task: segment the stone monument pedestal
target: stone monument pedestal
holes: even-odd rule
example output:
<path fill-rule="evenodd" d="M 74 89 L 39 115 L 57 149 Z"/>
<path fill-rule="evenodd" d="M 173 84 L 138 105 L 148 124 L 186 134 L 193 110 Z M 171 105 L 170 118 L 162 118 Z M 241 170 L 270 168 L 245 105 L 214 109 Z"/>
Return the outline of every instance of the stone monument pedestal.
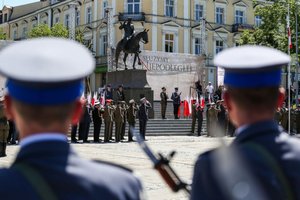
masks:
<path fill-rule="evenodd" d="M 134 99 L 137 104 L 139 104 L 142 97 L 146 97 L 146 98 L 151 104 L 153 107 L 153 98 L 154 100 L 153 91 L 147 81 L 146 75 L 147 71 L 145 70 L 121 70 L 123 71 L 118 71 L 108 72 L 107 75 L 107 83 L 112 85 L 112 87 L 114 90 L 114 99 L 116 96 L 116 89 L 117 89 L 119 85 L 123 85 L 124 89 L 125 99 L 126 103 L 128 103 L 130 99 Z M 154 112 L 153 108 L 149 110 L 149 118 L 154 118 Z"/>

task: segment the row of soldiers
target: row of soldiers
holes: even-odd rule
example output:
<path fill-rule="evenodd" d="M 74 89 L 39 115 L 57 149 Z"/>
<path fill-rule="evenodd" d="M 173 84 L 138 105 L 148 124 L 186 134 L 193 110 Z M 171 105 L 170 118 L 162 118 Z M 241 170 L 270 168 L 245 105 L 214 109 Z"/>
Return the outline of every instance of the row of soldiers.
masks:
<path fill-rule="evenodd" d="M 201 105 L 193 101 L 192 110 L 192 124 L 191 131 L 193 134 L 195 130 L 196 120 L 198 121 L 197 135 L 200 136 L 202 135 L 202 130 L 203 118 L 204 118 L 203 114 L 206 113 L 206 121 L 207 135 L 208 137 L 212 137 L 228 135 L 232 137 L 234 133 L 235 129 L 233 125 L 230 121 L 228 116 L 227 111 L 224 105 L 224 101 L 223 100 L 219 100 L 215 105 L 215 103 L 211 103 L 207 104 L 206 109 L 205 109 L 204 105 Z"/>
<path fill-rule="evenodd" d="M 104 142 L 108 142 L 113 139 L 112 138 L 113 125 L 115 122 L 115 141 L 118 142 L 125 139 L 124 136 L 125 136 L 126 122 L 127 121 L 130 127 L 135 127 L 136 116 L 138 109 L 138 107 L 133 99 L 129 101 L 129 105 L 130 106 L 126 105 L 125 101 L 118 101 L 116 105 L 112 105 L 112 100 L 108 99 L 106 102 L 106 106 L 102 107 L 99 107 L 98 110 L 99 118 L 102 115 L 104 122 L 105 126 L 104 137 Z M 128 131 L 128 141 L 133 141 L 132 136 L 129 130 Z"/>
<path fill-rule="evenodd" d="M 285 131 L 288 131 L 289 121 L 289 110 L 284 103 L 282 107 L 277 109 L 277 110 L 275 114 L 275 119 L 279 125 L 281 125 Z M 291 132 L 294 132 L 300 134 L 300 105 L 298 105 L 297 108 L 293 109 L 291 109 L 290 124 L 290 128 Z"/>

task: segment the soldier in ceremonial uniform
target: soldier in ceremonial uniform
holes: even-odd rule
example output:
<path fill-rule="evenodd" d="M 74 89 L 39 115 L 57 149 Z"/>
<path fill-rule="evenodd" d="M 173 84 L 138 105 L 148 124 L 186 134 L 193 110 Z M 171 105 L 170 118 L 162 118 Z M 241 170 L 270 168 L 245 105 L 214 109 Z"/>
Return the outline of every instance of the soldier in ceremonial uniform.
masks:
<path fill-rule="evenodd" d="M 122 125 L 124 122 L 124 114 L 122 104 L 123 103 L 119 101 L 117 104 L 117 105 L 114 111 L 114 115 L 115 129 L 115 140 L 116 142 L 120 142 L 121 140 L 122 129 Z"/>
<path fill-rule="evenodd" d="M 140 133 L 143 139 L 145 140 L 146 130 L 147 123 L 148 119 L 148 110 L 152 108 L 151 103 L 144 97 L 139 101 L 141 102 L 139 107 L 139 111 L 138 113 L 139 119 Z"/>
<path fill-rule="evenodd" d="M 8 46 L 0 52 L 1 67 L 0 72 L 7 77 L 7 83 L 8 93 L 5 97 L 5 105 L 7 117 L 15 122 L 20 134 L 20 149 L 10 168 L 0 169 L 0 198 L 13 200 L 22 199 L 29 199 L 33 200 L 42 199 L 125 199 L 137 200 L 141 198 L 141 182 L 128 170 L 105 162 L 82 159 L 67 141 L 67 133 L 71 123 L 76 124 L 79 120 L 83 108 L 80 98 L 84 88 L 84 78 L 90 75 L 94 70 L 95 62 L 93 57 L 88 49 L 75 41 L 55 38 L 41 38 L 21 41 Z"/>
<path fill-rule="evenodd" d="M 288 109 L 285 105 L 285 103 L 283 103 L 283 105 L 281 109 L 282 116 L 281 119 L 281 125 L 286 132 L 288 129 Z"/>
<path fill-rule="evenodd" d="M 218 123 L 218 114 L 220 111 L 221 110 L 217 109 L 215 103 L 211 103 L 209 109 L 207 111 L 207 116 L 208 120 L 207 121 L 208 131 L 207 136 L 213 136 L 211 137 L 217 136 L 215 132 L 216 132 L 216 127 Z"/>
<path fill-rule="evenodd" d="M 204 107 L 201 106 L 201 103 L 197 103 L 199 104 L 196 104 L 196 108 L 195 112 L 196 110 L 196 114 L 198 125 L 197 132 L 197 136 L 201 136 L 202 126 L 203 121 L 203 117 Z"/>
<path fill-rule="evenodd" d="M 0 157 L 4 157 L 6 156 L 6 152 L 7 140 L 9 132 L 9 128 L 8 121 L 5 115 L 4 110 L 4 106 L 3 102 L 4 100 L 4 96 L 0 97 Z"/>
<path fill-rule="evenodd" d="M 135 128 L 136 119 L 136 115 L 138 110 L 138 108 L 134 100 L 135 99 L 131 99 L 129 102 L 129 107 L 127 109 L 127 120 L 129 125 L 128 134 L 128 142 L 133 141 L 132 136 L 130 129 L 130 127 Z"/>
<path fill-rule="evenodd" d="M 214 65 L 225 69 L 224 78 L 224 82 L 226 89 L 224 95 L 224 99 L 231 121 L 237 128 L 235 132 L 236 136 L 235 140 L 228 146 L 223 146 L 200 155 L 195 165 L 191 197 L 192 200 L 229 199 L 260 199 L 269 200 L 300 199 L 300 174 L 299 170 L 300 162 L 300 140 L 286 134 L 282 130 L 274 120 L 274 112 L 284 99 L 284 94 L 278 89 L 281 82 L 281 67 L 287 65 L 291 60 L 289 56 L 282 52 L 269 47 L 257 46 L 241 46 L 224 50 L 215 56 Z"/>
<path fill-rule="evenodd" d="M 112 100 L 111 99 L 107 99 L 109 100 L 106 100 L 106 104 L 104 110 L 103 117 L 105 126 L 104 141 L 105 142 L 109 142 L 110 138 L 111 140 L 112 134 L 113 124 L 114 118 L 113 114 L 115 109 L 114 106 L 111 105 Z"/>
<path fill-rule="evenodd" d="M 123 117 L 124 119 L 122 124 L 121 133 L 121 140 L 125 140 L 125 132 L 126 128 L 127 114 L 127 110 L 128 106 L 125 101 L 121 101 L 122 109 L 123 113 Z"/>
<path fill-rule="evenodd" d="M 174 116 L 175 119 L 179 119 L 178 112 L 180 106 L 181 100 L 180 95 L 181 97 L 181 93 L 182 92 L 178 93 L 178 87 L 176 87 L 175 90 L 176 91 L 172 93 L 171 99 L 173 100 Z"/>
<path fill-rule="evenodd" d="M 92 111 L 92 116 L 94 128 L 94 133 L 93 138 L 94 136 L 94 141 L 95 143 L 99 143 L 100 141 L 100 137 L 99 139 L 101 127 L 102 121 L 102 115 L 104 111 L 100 106 L 100 102 L 98 101 L 96 101 L 94 105 L 94 107 Z"/>
<path fill-rule="evenodd" d="M 192 110 L 191 114 L 192 118 L 191 133 L 194 133 L 195 127 L 197 116 L 197 112 L 196 108 L 197 110 L 196 100 L 192 100 L 192 105 L 191 110 Z"/>
<path fill-rule="evenodd" d="M 160 93 L 161 103 L 160 101 L 161 105 L 161 115 L 162 119 L 166 119 L 165 115 L 166 113 L 167 106 L 167 102 L 168 98 L 169 98 L 167 93 L 166 92 L 166 88 L 164 87 L 162 87 L 162 92 Z"/>

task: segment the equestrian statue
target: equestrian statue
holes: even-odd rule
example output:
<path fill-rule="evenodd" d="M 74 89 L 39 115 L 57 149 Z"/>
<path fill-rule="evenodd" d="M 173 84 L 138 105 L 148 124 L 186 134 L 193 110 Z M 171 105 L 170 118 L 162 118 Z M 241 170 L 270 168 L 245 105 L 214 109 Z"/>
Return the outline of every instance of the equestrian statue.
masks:
<path fill-rule="evenodd" d="M 140 41 L 147 45 L 148 41 L 148 34 L 149 28 L 148 30 L 144 29 L 144 31 L 136 33 L 134 29 L 134 25 L 132 23 L 132 18 L 127 18 L 127 20 L 122 23 L 120 22 L 121 24 L 119 28 L 120 30 L 124 29 L 124 35 L 122 40 L 118 42 L 116 49 L 115 58 L 116 66 L 116 70 L 118 70 L 118 61 L 121 51 L 125 52 L 124 53 L 123 61 L 125 66 L 125 70 L 127 70 L 128 69 L 126 63 L 126 61 L 128 54 L 134 54 L 133 70 L 135 67 L 136 58 L 138 58 L 138 64 L 141 65 L 141 61 L 139 55 L 140 51 L 140 47 L 139 43 Z"/>

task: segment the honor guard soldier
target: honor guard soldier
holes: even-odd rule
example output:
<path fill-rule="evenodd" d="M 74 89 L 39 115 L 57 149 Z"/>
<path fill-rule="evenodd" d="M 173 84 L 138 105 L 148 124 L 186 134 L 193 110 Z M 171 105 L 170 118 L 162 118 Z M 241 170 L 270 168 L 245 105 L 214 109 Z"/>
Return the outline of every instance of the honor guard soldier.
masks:
<path fill-rule="evenodd" d="M 122 102 L 120 100 L 117 104 L 117 105 L 114 111 L 114 115 L 115 129 L 115 140 L 116 142 L 120 142 L 121 140 L 122 129 L 122 125 L 124 122 L 124 114 L 122 106 Z"/>
<path fill-rule="evenodd" d="M 138 110 L 138 108 L 134 100 L 135 99 L 131 99 L 129 102 L 129 107 L 127 109 L 127 120 L 129 125 L 128 134 L 128 142 L 133 141 L 132 136 L 130 129 L 130 127 L 135 128 L 136 119 L 136 115 Z"/>
<path fill-rule="evenodd" d="M 4 106 L 3 102 L 4 100 L 4 96 L 0 97 L 0 157 L 4 157 L 6 156 L 6 152 L 7 140 L 9 133 L 9 128 L 8 121 L 5 115 L 4 110 Z"/>
<path fill-rule="evenodd" d="M 196 108 L 195 110 L 198 123 L 197 134 L 197 136 L 201 136 L 202 127 L 203 121 L 203 116 L 204 108 L 201 104 L 200 102 L 194 105 L 197 105 L 195 106 Z"/>
<path fill-rule="evenodd" d="M 215 103 L 210 103 L 210 106 L 208 110 L 207 111 L 207 119 L 208 117 L 207 124 L 208 128 L 207 132 L 208 130 L 207 136 L 213 136 L 211 137 L 217 136 L 216 132 L 216 128 L 218 123 L 218 112 L 220 112 L 220 110 L 216 108 L 216 107 Z"/>
<path fill-rule="evenodd" d="M 115 109 L 114 106 L 111 105 L 112 100 L 107 98 L 106 103 L 104 110 L 103 116 L 105 127 L 104 138 L 104 142 L 109 142 L 109 141 L 112 137 L 112 133 L 114 117 L 113 114 Z"/>
<path fill-rule="evenodd" d="M 94 105 L 94 107 L 92 111 L 92 116 L 94 128 L 94 135 L 93 133 L 94 141 L 95 143 L 99 143 L 100 141 L 100 137 L 99 139 L 100 133 L 102 122 L 102 115 L 104 110 L 100 108 L 100 102 L 98 101 L 96 101 Z"/>
<path fill-rule="evenodd" d="M 167 106 L 167 102 L 168 98 L 169 98 L 167 93 L 166 92 L 166 88 L 164 87 L 162 87 L 162 92 L 160 93 L 161 103 L 160 101 L 161 105 L 161 113 L 162 119 L 166 119 L 165 115 L 166 113 Z"/>
<path fill-rule="evenodd" d="M 123 114 L 123 119 L 124 117 L 121 130 L 121 140 L 125 140 L 126 123 L 127 119 L 127 110 L 128 106 L 125 101 L 121 101 L 122 108 Z"/>
<path fill-rule="evenodd" d="M 192 100 L 191 104 L 192 102 L 191 110 L 192 110 L 191 114 L 192 118 L 191 133 L 194 133 L 196 123 L 197 115 L 197 107 L 196 100 Z"/>
<path fill-rule="evenodd" d="M 300 199 L 300 173 L 299 169 L 300 163 L 300 140 L 285 134 L 274 120 L 274 113 L 278 106 L 282 103 L 284 94 L 280 92 L 279 87 L 281 80 L 281 67 L 287 65 L 290 61 L 290 57 L 282 52 L 268 47 L 258 46 L 241 46 L 225 50 L 216 55 L 214 62 L 215 66 L 221 67 L 225 68 L 224 81 L 226 88 L 224 95 L 224 101 L 230 117 L 230 119 L 237 128 L 235 132 L 236 136 L 235 140 L 228 146 L 224 146 L 200 155 L 196 163 L 194 172 L 191 198 L 192 200 L 229 199 L 262 199 L 267 200 Z"/>
<path fill-rule="evenodd" d="M 84 86 L 82 81 L 94 71 L 95 61 L 89 50 L 82 45 L 72 40 L 49 38 L 36 39 L 20 41 L 9 46 L 0 52 L 0 72 L 7 77 L 8 94 L 5 98 L 5 104 L 7 117 L 15 122 L 20 134 L 20 150 L 12 166 L 6 169 L 0 169 L 0 193 L 1 199 L 97 199 L 140 199 L 141 185 L 139 181 L 129 170 L 106 163 L 86 160 L 77 155 L 66 139 L 70 123 L 75 124 L 79 121 L 82 110 L 82 104 L 80 100 Z"/>

